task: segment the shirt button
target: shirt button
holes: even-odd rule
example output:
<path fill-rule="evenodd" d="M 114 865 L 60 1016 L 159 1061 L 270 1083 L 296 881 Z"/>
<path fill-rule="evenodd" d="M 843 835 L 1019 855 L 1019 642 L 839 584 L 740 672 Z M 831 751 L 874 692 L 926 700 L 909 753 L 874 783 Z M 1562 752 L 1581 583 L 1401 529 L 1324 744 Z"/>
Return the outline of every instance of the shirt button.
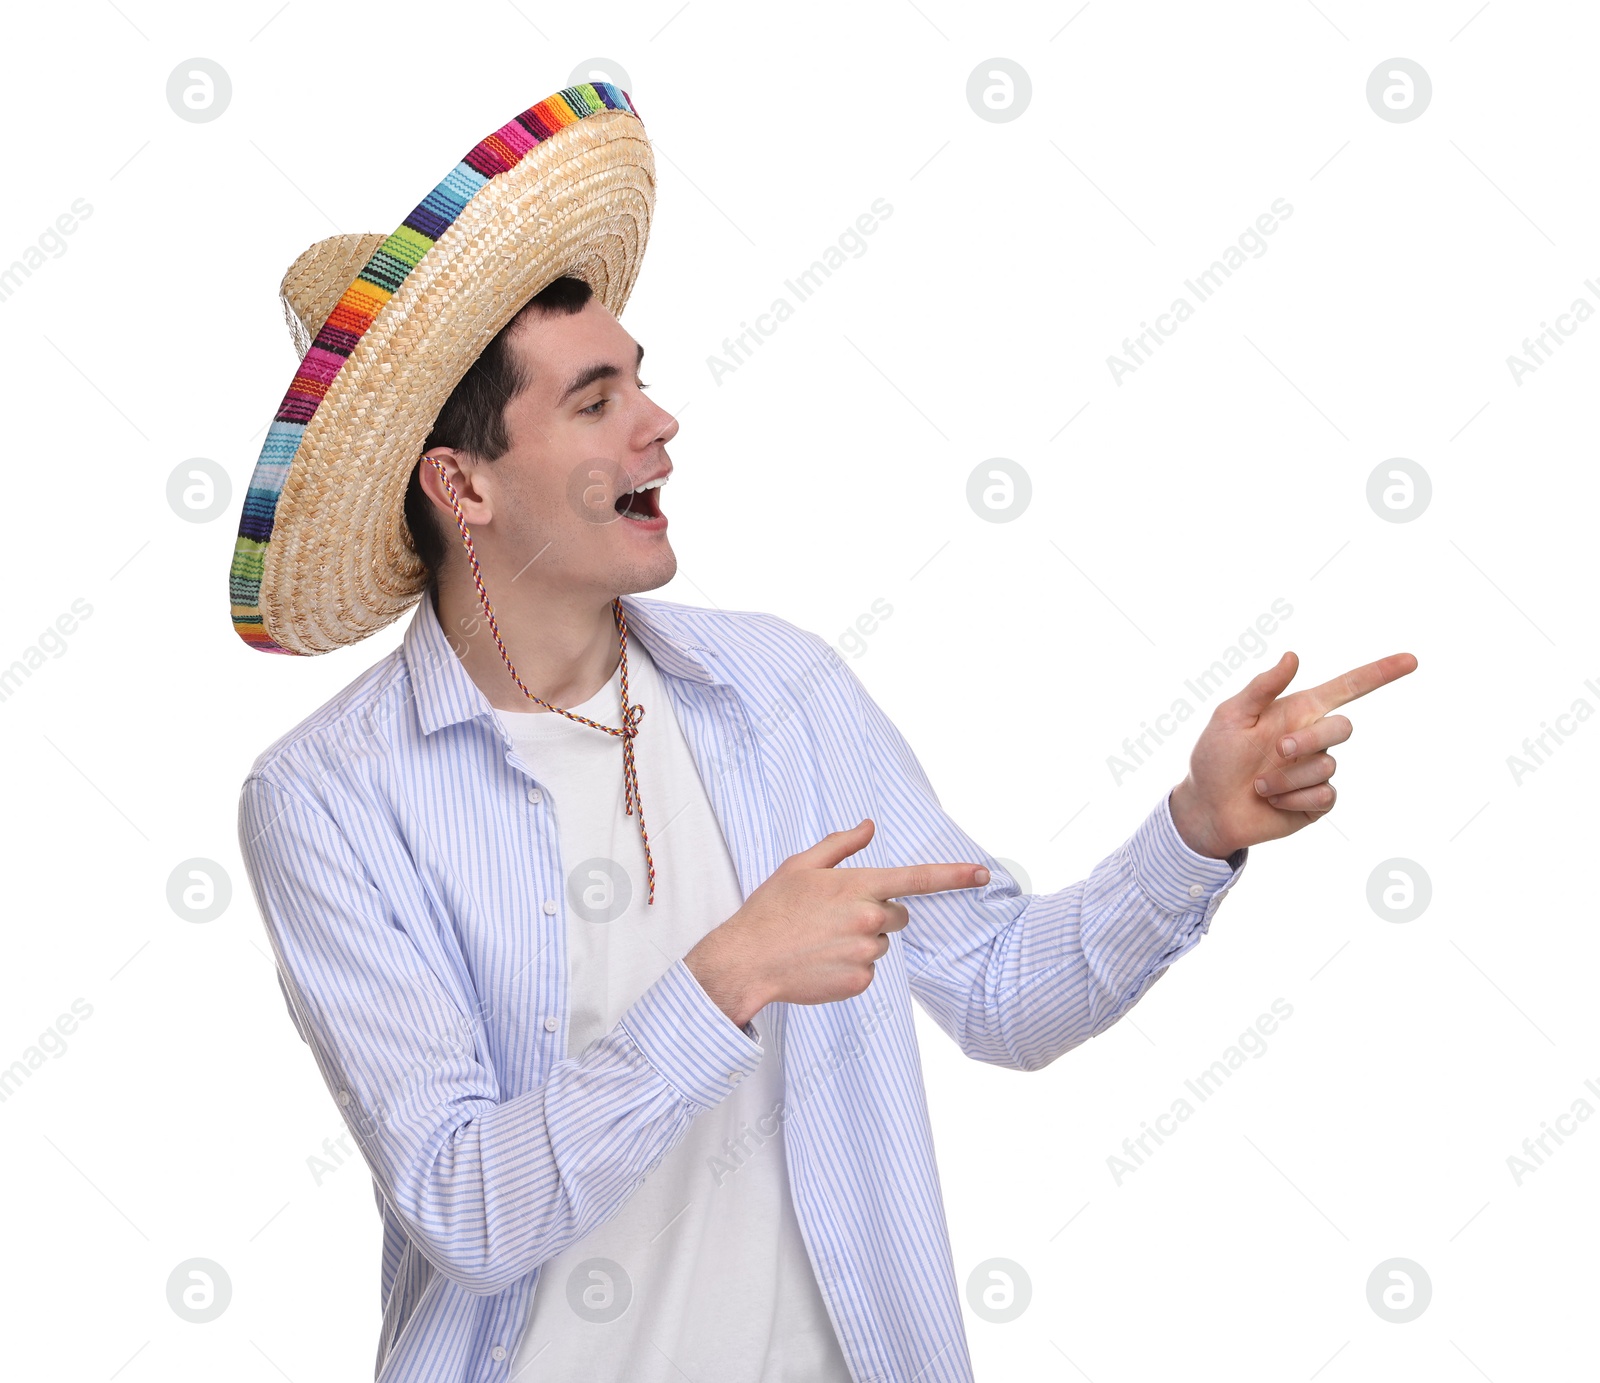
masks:
<path fill-rule="evenodd" d="M 1200 884 L 1191 884 L 1188 889 L 1188 894 L 1191 899 L 1197 899 L 1201 897 L 1205 890 Z"/>
<path fill-rule="evenodd" d="M 342 1089 L 337 1092 L 336 1099 L 341 1106 L 348 1106 L 351 1102 L 351 1096 L 348 1090 Z"/>
<path fill-rule="evenodd" d="M 490 1350 L 491 1358 L 496 1361 L 502 1361 L 506 1358 L 507 1352 L 505 1348 L 500 1345 L 496 1345 Z"/>
<path fill-rule="evenodd" d="M 543 903 L 543 912 L 548 915 L 554 915 L 557 911 L 557 902 L 553 899 L 546 899 Z"/>
<path fill-rule="evenodd" d="M 528 791 L 527 798 L 530 803 L 539 804 L 542 800 L 543 794 L 541 789 L 535 787 Z"/>
<path fill-rule="evenodd" d="M 544 1021 L 544 1027 L 547 1032 L 553 1032 L 557 1031 L 559 1024 L 558 1020 L 554 1017 L 547 1017 Z"/>
<path fill-rule="evenodd" d="M 736 1085 L 743 1079 L 744 1073 L 736 1070 L 728 1073 L 728 1078 L 731 1083 Z"/>

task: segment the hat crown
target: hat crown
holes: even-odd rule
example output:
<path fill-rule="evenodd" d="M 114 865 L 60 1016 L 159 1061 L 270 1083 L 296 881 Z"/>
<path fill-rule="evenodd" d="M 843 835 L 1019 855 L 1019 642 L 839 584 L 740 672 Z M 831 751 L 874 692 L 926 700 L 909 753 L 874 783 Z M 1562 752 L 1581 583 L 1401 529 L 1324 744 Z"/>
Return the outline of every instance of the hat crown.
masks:
<path fill-rule="evenodd" d="M 381 233 L 338 234 L 315 242 L 294 260 L 281 281 L 279 293 L 285 316 L 298 356 L 303 357 L 343 294 L 388 236 Z"/>

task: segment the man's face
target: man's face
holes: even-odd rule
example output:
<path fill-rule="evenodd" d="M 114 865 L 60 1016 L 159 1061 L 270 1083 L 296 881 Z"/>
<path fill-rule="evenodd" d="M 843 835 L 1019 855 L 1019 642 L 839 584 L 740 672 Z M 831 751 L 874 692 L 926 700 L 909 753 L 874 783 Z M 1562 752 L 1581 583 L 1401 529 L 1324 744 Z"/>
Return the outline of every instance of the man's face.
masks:
<path fill-rule="evenodd" d="M 492 489 L 497 552 L 516 562 L 513 577 L 566 588 L 583 587 L 605 597 L 657 588 L 671 580 L 677 567 L 660 507 L 661 488 L 639 491 L 628 501 L 620 497 L 672 470 L 665 445 L 678 431 L 678 422 L 644 394 L 638 369 L 643 350 L 597 298 L 575 314 L 527 314 L 509 341 L 531 383 L 504 408 L 510 450 L 477 473 Z M 641 518 L 618 512 L 618 502 Z"/>

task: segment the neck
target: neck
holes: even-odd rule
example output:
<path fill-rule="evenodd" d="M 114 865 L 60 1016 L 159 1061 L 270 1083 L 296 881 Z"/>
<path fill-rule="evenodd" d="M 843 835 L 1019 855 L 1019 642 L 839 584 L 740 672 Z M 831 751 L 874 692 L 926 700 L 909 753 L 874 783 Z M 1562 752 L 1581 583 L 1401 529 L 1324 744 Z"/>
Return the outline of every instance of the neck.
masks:
<path fill-rule="evenodd" d="M 614 674 L 620 658 L 618 633 L 610 599 L 572 593 L 553 595 L 530 584 L 525 592 L 489 594 L 501 640 L 521 682 L 536 696 L 563 710 L 576 706 L 597 695 Z M 507 668 L 469 575 L 463 579 L 448 571 L 441 574 L 432 598 L 438 621 L 468 674 L 497 711 L 546 712 L 546 708 L 523 693 Z"/>

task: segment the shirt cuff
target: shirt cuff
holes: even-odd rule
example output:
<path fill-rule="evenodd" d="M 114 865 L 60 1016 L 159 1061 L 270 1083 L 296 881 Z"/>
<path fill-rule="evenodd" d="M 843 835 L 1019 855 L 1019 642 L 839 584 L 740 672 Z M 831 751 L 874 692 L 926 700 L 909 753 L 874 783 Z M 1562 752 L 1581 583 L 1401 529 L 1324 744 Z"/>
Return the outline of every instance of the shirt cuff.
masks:
<path fill-rule="evenodd" d="M 1238 878 L 1248 858 L 1248 847 L 1242 847 L 1225 860 L 1199 855 L 1184 842 L 1171 817 L 1169 794 L 1165 794 L 1158 805 L 1133 834 L 1128 845 L 1130 863 L 1135 878 L 1144 894 L 1165 912 L 1180 914 L 1203 912 L 1209 919 Z"/>
<path fill-rule="evenodd" d="M 758 1043 L 753 1021 L 740 1028 L 714 1003 L 681 957 L 637 1000 L 620 1021 L 624 1029 L 662 1077 L 689 1100 L 709 1108 L 721 1102 L 755 1068 L 765 1051 Z"/>

